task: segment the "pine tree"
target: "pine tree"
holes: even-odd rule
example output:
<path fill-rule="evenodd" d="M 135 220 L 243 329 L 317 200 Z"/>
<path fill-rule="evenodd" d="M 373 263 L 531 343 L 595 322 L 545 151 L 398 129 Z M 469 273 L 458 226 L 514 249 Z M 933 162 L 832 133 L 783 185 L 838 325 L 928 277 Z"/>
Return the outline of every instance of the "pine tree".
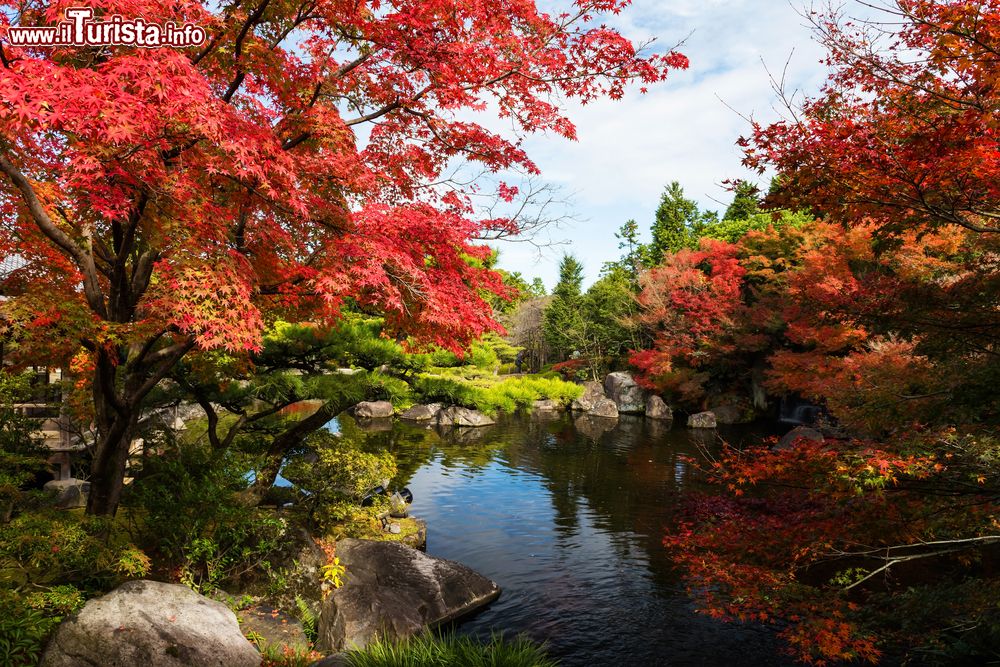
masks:
<path fill-rule="evenodd" d="M 567 254 L 561 259 L 559 280 L 553 291 L 553 300 L 544 313 L 544 337 L 549 347 L 558 358 L 565 358 L 579 350 L 586 340 L 585 330 L 586 326 L 583 316 L 582 305 L 583 299 L 582 294 L 583 266 L 574 256 Z"/>
<path fill-rule="evenodd" d="M 625 253 L 619 261 L 611 263 L 628 271 L 634 281 L 639 271 L 645 263 L 644 255 L 647 251 L 646 246 L 639 241 L 638 224 L 634 219 L 628 219 L 615 234 L 619 241 L 618 247 Z"/>
<path fill-rule="evenodd" d="M 742 180 L 736 182 L 734 198 L 724 214 L 723 220 L 745 220 L 750 218 L 760 212 L 758 196 L 758 188 L 753 184 Z"/>
<path fill-rule="evenodd" d="M 704 232 L 718 222 L 717 213 L 709 211 L 701 212 L 696 202 L 685 197 L 683 189 L 678 182 L 674 180 L 663 192 L 652 229 L 652 242 L 647 248 L 648 262 L 651 267 L 661 263 L 665 255 L 687 247 L 694 247 Z"/>

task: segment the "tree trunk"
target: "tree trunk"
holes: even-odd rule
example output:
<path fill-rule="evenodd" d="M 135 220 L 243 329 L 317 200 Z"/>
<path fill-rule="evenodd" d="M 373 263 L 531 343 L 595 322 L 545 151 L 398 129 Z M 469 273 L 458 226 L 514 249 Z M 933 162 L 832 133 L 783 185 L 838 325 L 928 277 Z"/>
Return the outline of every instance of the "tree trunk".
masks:
<path fill-rule="evenodd" d="M 121 420 L 112 425 L 106 435 L 100 435 L 91 467 L 90 490 L 86 511 L 90 515 L 114 516 L 120 502 L 135 423 L 133 419 Z"/>
<path fill-rule="evenodd" d="M 275 436 L 265 456 L 264 462 L 256 472 L 254 483 L 245 493 L 244 502 L 249 505 L 257 505 L 275 482 L 288 451 L 310 434 L 321 428 L 351 405 L 336 399 L 327 401 L 313 414 L 301 420 L 281 434 Z"/>
<path fill-rule="evenodd" d="M 100 351 L 97 356 L 92 386 L 97 433 L 91 466 L 90 489 L 86 511 L 90 515 L 115 516 L 123 490 L 127 463 L 140 412 L 141 401 L 130 399 L 140 392 L 143 375 L 123 370 L 108 351 Z"/>

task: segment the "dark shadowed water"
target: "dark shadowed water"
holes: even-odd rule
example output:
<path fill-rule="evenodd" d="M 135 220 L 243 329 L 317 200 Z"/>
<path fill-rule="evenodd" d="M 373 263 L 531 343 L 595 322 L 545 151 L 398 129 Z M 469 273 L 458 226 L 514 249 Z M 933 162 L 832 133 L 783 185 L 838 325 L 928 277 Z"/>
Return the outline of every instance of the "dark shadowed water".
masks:
<path fill-rule="evenodd" d="M 493 630 L 523 634 L 547 644 L 551 655 L 566 665 L 778 665 L 787 663 L 771 633 L 763 628 L 721 623 L 697 614 L 661 545 L 662 535 L 675 518 L 685 495 L 704 487 L 683 456 L 700 456 L 699 447 L 717 448 L 719 435 L 733 441 L 746 441 L 762 434 L 748 429 L 694 431 L 639 418 L 623 417 L 617 424 L 563 417 L 535 417 L 508 418 L 496 426 L 445 433 L 398 423 L 391 431 L 367 435 L 371 445 L 392 449 L 399 459 L 400 475 L 394 484 L 409 486 L 415 497 L 410 513 L 429 522 L 428 553 L 462 562 L 498 582 L 504 593 L 491 607 L 458 625 L 458 632 L 487 638 Z M 345 436 L 354 429 L 345 423 Z"/>

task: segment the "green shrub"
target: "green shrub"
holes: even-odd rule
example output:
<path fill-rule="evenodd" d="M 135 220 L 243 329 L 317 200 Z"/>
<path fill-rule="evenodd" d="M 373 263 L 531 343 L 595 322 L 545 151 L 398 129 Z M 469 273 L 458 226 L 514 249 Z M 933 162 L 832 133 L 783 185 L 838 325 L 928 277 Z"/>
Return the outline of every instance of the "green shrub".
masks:
<path fill-rule="evenodd" d="M 29 378 L 27 374 L 17 375 L 0 370 L 0 520 L 7 520 L 17 507 L 27 500 L 23 490 L 46 466 L 45 459 L 47 454 L 35 435 L 39 426 L 39 420 L 26 417 L 14 410 L 14 404 L 27 399 L 30 394 Z"/>
<path fill-rule="evenodd" d="M 3 572 L 3 580 L 14 588 L 20 587 L 33 591 L 54 591 L 59 586 L 70 585 L 84 590 L 101 591 L 112 587 L 124 579 L 144 576 L 149 570 L 149 559 L 107 518 L 88 516 L 75 512 L 46 509 L 21 514 L 0 528 L 0 562 Z"/>
<path fill-rule="evenodd" d="M 0 665 L 28 666 L 37 664 L 41 657 L 42 652 L 49 637 L 61 620 L 61 616 L 48 614 L 41 610 L 29 607 L 23 598 L 12 591 L 0 589 Z"/>
<path fill-rule="evenodd" d="M 368 391 L 367 396 L 369 400 L 388 400 L 396 407 L 412 403 L 412 395 L 409 384 L 402 379 L 379 373 L 372 373 L 368 376 L 367 383 Z"/>
<path fill-rule="evenodd" d="M 455 379 L 429 376 L 420 376 L 414 383 L 414 389 L 422 402 L 427 403 L 437 402 L 445 404 L 474 408 L 481 402 L 480 390 L 469 384 Z"/>
<path fill-rule="evenodd" d="M 302 491 L 310 511 L 310 516 L 322 529 L 329 529 L 334 523 L 364 521 L 371 517 L 374 511 L 361 509 L 360 502 L 366 493 L 386 480 L 396 476 L 396 467 L 394 457 L 388 452 L 367 452 L 362 450 L 350 439 L 322 430 L 310 435 L 305 442 L 306 452 L 289 459 L 281 474 Z"/>
<path fill-rule="evenodd" d="M 397 643 L 381 641 L 376 642 L 359 651 L 350 651 L 347 656 L 350 667 L 441 667 L 446 666 L 479 667 L 554 667 L 558 664 L 546 656 L 543 648 L 522 637 L 506 643 L 500 635 L 494 635 L 489 642 L 484 644 L 470 638 L 453 635 L 440 636 L 428 634 Z"/>
<path fill-rule="evenodd" d="M 146 555 L 129 542 L 110 520 L 85 516 L 79 513 L 44 508 L 20 514 L 0 528 L 0 665 L 35 665 L 47 638 L 64 616 L 80 608 L 88 597 L 106 592 L 127 578 L 147 576 L 150 563 Z"/>
<path fill-rule="evenodd" d="M 171 448 L 159 456 L 147 459 L 124 500 L 133 520 L 132 529 L 138 541 L 165 565 L 174 571 L 182 582 L 199 591 L 211 591 L 224 581 L 237 579 L 257 572 L 283 546 L 287 530 L 287 522 L 266 511 L 245 506 L 240 497 L 248 485 L 249 462 L 233 454 L 214 452 L 207 446 L 195 442 Z"/>
<path fill-rule="evenodd" d="M 493 348 L 489 345 L 483 342 L 476 342 L 471 347 L 467 359 L 470 364 L 480 369 L 487 369 L 491 371 L 497 368 L 500 363 L 499 357 Z"/>

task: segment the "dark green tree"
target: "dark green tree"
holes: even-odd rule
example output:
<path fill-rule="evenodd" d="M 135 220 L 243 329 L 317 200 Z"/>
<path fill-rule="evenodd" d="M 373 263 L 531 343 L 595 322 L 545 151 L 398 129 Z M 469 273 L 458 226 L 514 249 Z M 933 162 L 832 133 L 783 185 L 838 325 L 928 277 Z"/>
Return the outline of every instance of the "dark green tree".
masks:
<path fill-rule="evenodd" d="M 587 354 L 605 365 L 626 356 L 630 350 L 640 349 L 639 332 L 637 325 L 632 321 L 638 307 L 634 292 L 635 286 L 633 277 L 627 269 L 617 264 L 608 264 L 600 277 L 585 293 L 582 306 L 587 327 Z M 595 368 L 596 373 L 607 369 Z"/>
<path fill-rule="evenodd" d="M 536 276 L 533 279 L 530 286 L 530 291 L 531 295 L 535 298 L 545 296 L 547 293 L 545 286 L 541 278 Z"/>
<path fill-rule="evenodd" d="M 652 228 L 652 240 L 648 248 L 648 260 L 651 266 L 661 263 L 665 255 L 687 247 L 694 247 L 705 231 L 718 222 L 717 213 L 709 211 L 701 212 L 696 202 L 685 197 L 683 189 L 676 180 L 664 189 Z"/>
<path fill-rule="evenodd" d="M 736 182 L 734 190 L 734 199 L 727 209 L 722 220 L 745 220 L 759 213 L 760 211 L 758 196 L 758 188 L 753 184 L 742 180 Z"/>
<path fill-rule="evenodd" d="M 624 253 L 619 261 L 607 264 L 609 271 L 613 265 L 623 268 L 631 274 L 634 280 L 645 263 L 646 246 L 639 241 L 638 223 L 633 219 L 628 219 L 614 235 L 620 240 L 618 246 Z"/>
<path fill-rule="evenodd" d="M 576 351 L 580 351 L 586 340 L 585 330 L 586 326 L 582 310 L 582 294 L 583 266 L 574 256 L 567 254 L 561 259 L 559 280 L 553 291 L 553 299 L 545 311 L 543 328 L 545 340 L 550 350 L 559 358 L 566 358 Z"/>

